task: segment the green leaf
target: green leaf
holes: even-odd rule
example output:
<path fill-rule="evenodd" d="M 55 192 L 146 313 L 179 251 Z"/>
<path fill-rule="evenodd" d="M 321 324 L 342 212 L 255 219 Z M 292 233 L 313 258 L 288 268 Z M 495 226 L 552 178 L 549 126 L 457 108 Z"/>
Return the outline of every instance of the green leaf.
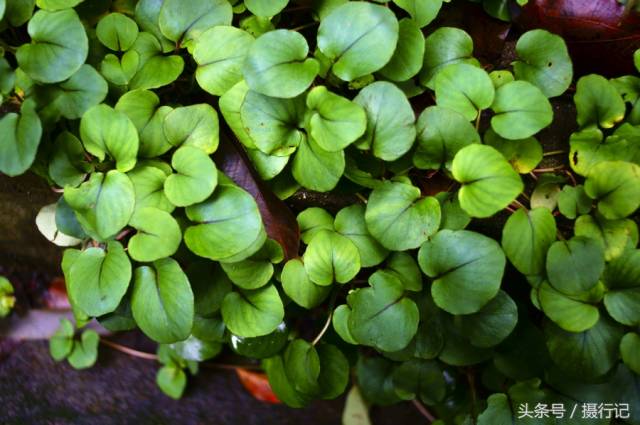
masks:
<path fill-rule="evenodd" d="M 474 314 L 458 316 L 459 322 L 456 322 L 462 334 L 466 336 L 473 345 L 483 348 L 495 346 L 499 344 L 509 336 L 515 328 L 518 321 L 518 310 L 516 304 L 510 296 L 505 292 L 500 290 L 497 295 L 480 310 Z"/>
<path fill-rule="evenodd" d="M 10 112 L 0 118 L 0 134 L 3 134 L 3 139 L 0 145 L 0 172 L 12 176 L 16 176 L 22 174 L 31 166 L 35 159 L 42 133 L 42 127 L 40 119 L 36 111 L 36 105 L 35 101 L 31 99 L 27 99 L 21 106 L 20 113 Z"/>
<path fill-rule="evenodd" d="M 417 248 L 438 230 L 441 217 L 440 206 L 437 200 L 433 197 L 422 198 L 420 190 L 416 187 L 403 183 L 386 182 L 381 186 L 373 191 L 369 198 L 365 214 L 365 219 L 369 232 L 387 249 L 397 251 Z"/>
<path fill-rule="evenodd" d="M 330 152 L 321 148 L 312 138 L 302 140 L 292 163 L 292 174 L 296 181 L 308 189 L 323 192 L 327 192 L 335 188 L 344 172 L 345 165 L 344 152 L 340 150 L 335 152 Z"/>
<path fill-rule="evenodd" d="M 194 303 L 195 315 L 210 316 L 216 313 L 220 310 L 224 298 L 232 289 L 232 284 L 226 275 L 217 264 L 207 261 L 199 261 L 191 264 L 185 271 L 194 293 Z"/>
<path fill-rule="evenodd" d="M 159 27 L 163 35 L 177 44 L 191 48 L 194 41 L 200 37 L 203 32 L 216 25 L 230 25 L 233 17 L 232 7 L 227 0 L 195 0 L 191 2 L 188 8 L 185 8 L 183 2 L 179 0 L 165 0 L 161 8 L 158 20 Z"/>
<path fill-rule="evenodd" d="M 295 390 L 305 394 L 313 395 L 317 394 L 320 390 L 318 379 L 320 374 L 320 358 L 314 346 L 308 342 L 301 339 L 295 339 L 289 343 L 283 357 L 286 373 Z"/>
<path fill-rule="evenodd" d="M 321 304 L 327 297 L 331 290 L 331 286 L 324 286 L 318 285 L 310 280 L 302 260 L 298 259 L 292 259 L 287 262 L 284 267 L 281 274 L 281 279 L 284 292 L 290 298 L 297 304 L 307 309 L 311 309 Z"/>
<path fill-rule="evenodd" d="M 153 35 L 156 39 L 160 41 L 165 52 L 171 51 L 175 48 L 175 44 L 166 39 L 160 30 L 158 21 L 161 8 L 165 0 L 139 0 L 135 7 L 135 19 L 140 27 L 140 29 Z"/>
<path fill-rule="evenodd" d="M 267 18 L 272 17 L 276 15 L 282 11 L 286 6 L 290 0 L 245 0 L 245 5 L 250 12 L 257 16 Z"/>
<path fill-rule="evenodd" d="M 228 263 L 220 263 L 223 269 L 231 281 L 236 285 L 244 289 L 250 290 L 259 288 L 269 283 L 273 275 L 274 271 L 273 265 L 268 257 L 267 249 L 264 247 L 250 258 L 238 262 Z"/>
<path fill-rule="evenodd" d="M 128 289 L 131 278 L 131 264 L 120 242 L 112 241 L 107 244 L 106 250 L 101 248 L 89 248 L 83 251 L 73 263 L 69 271 L 69 278 L 67 282 L 67 288 L 76 305 L 89 316 L 100 316 L 112 312 L 117 308 Z"/>
<path fill-rule="evenodd" d="M 379 70 L 387 64 L 395 51 L 399 35 L 399 24 L 392 11 L 384 7 L 364 2 L 349 2 L 335 8 L 321 20 L 317 40 L 320 51 L 333 63 L 332 72 L 339 78 L 345 81 L 351 81 Z"/>
<path fill-rule="evenodd" d="M 541 144 L 534 137 L 530 137 L 520 140 L 511 140 L 505 139 L 496 134 L 491 128 L 485 134 L 484 139 L 484 143 L 492 147 L 501 152 L 517 172 L 521 174 L 529 174 L 543 160 L 543 152 Z"/>
<path fill-rule="evenodd" d="M 481 110 L 489 108 L 494 101 L 495 91 L 493 84 L 487 72 L 480 68 L 464 63 L 456 63 L 443 68 L 438 74 L 435 80 L 436 103 L 439 106 L 453 110 L 460 113 L 469 121 L 476 119 Z"/>
<path fill-rule="evenodd" d="M 320 361 L 320 374 L 318 378 L 318 382 L 320 389 L 320 397 L 326 400 L 330 399 L 334 399 L 343 394 L 349 382 L 350 374 L 350 366 L 348 361 L 344 354 L 336 346 L 329 344 L 319 344 L 317 350 Z"/>
<path fill-rule="evenodd" d="M 185 340 L 170 345 L 171 347 L 179 357 L 187 361 L 202 362 L 216 357 L 220 352 L 223 346 L 221 343 L 217 342 L 203 341 L 192 335 Z"/>
<path fill-rule="evenodd" d="M 64 193 L 65 200 L 75 212 L 76 216 L 84 231 L 95 239 L 106 240 L 114 236 L 127 225 L 134 211 L 135 197 L 133 185 L 127 175 L 115 170 L 111 170 L 106 175 L 102 173 L 92 173 L 90 179 L 77 188 L 66 186 Z"/>
<path fill-rule="evenodd" d="M 354 243 L 349 239 L 337 233 L 330 231 L 321 231 L 310 242 L 304 254 L 304 266 L 310 280 L 318 285 L 325 286 L 331 285 L 334 281 L 343 284 L 349 282 L 356 276 L 360 269 L 360 258 L 358 249 Z"/>
<path fill-rule="evenodd" d="M 194 314 L 194 297 L 189 281 L 177 262 L 169 257 L 155 262 L 151 265 L 138 267 L 134 274 L 134 284 L 131 302 L 133 316 L 140 329 L 150 338 L 157 342 L 167 344 L 186 339 L 190 335 L 193 324 Z"/>
<path fill-rule="evenodd" d="M 374 156 L 387 161 L 396 160 L 409 151 L 416 138 L 415 115 L 411 106 L 406 96 L 398 87 L 391 83 L 381 81 L 369 85 L 360 91 L 353 101 L 364 107 L 367 115 L 367 127 L 366 132 L 357 146 L 362 149 L 372 150 Z"/>
<path fill-rule="evenodd" d="M 525 139 L 537 133 L 552 123 L 553 117 L 553 110 L 548 100 L 537 87 L 525 81 L 514 81 L 498 88 L 491 108 L 495 113 L 491 120 L 491 127 L 497 134 L 504 138 L 514 140 Z"/>
<path fill-rule="evenodd" d="M 258 149 L 267 154 L 288 155 L 304 140 L 305 136 L 299 128 L 303 126 L 305 109 L 304 98 L 284 99 L 269 97 L 253 91 L 248 91 L 240 107 L 240 117 L 244 130 Z"/>
<path fill-rule="evenodd" d="M 227 26 L 216 26 L 204 32 L 196 41 L 193 53 L 193 57 L 198 65 L 195 76 L 200 87 L 209 93 L 217 96 L 221 96 L 242 80 L 242 68 L 250 48 L 255 41 L 252 35 L 238 28 Z"/>
<path fill-rule="evenodd" d="M 334 218 L 324 209 L 316 207 L 304 209 L 297 217 L 297 221 L 300 231 L 302 241 L 308 245 L 316 234 L 323 230 L 334 230 Z"/>
<path fill-rule="evenodd" d="M 418 264 L 412 256 L 405 252 L 394 252 L 388 259 L 384 271 L 395 275 L 402 283 L 405 290 L 418 292 L 422 290 L 422 276 Z"/>
<path fill-rule="evenodd" d="M 608 220 L 596 213 L 594 216 L 586 215 L 580 216 L 575 222 L 574 231 L 576 236 L 585 236 L 597 240 L 603 245 L 604 249 L 605 260 L 610 261 L 622 255 L 630 240 L 633 246 L 637 245 L 638 237 L 638 229 L 636 223 L 630 219 Z"/>
<path fill-rule="evenodd" d="M 459 150 L 468 145 L 481 142 L 477 130 L 468 122 L 464 116 L 455 111 L 438 106 L 432 106 L 425 109 L 420 115 L 417 122 L 417 148 L 413 157 L 413 164 L 420 169 L 438 169 L 444 166 L 450 170 L 453 158 Z"/>
<path fill-rule="evenodd" d="M 400 398 L 407 400 L 418 398 L 423 402 L 430 405 L 437 404 L 443 400 L 446 394 L 446 385 L 443 373 L 437 362 L 429 360 L 420 360 L 416 359 L 405 362 L 400 365 L 393 371 L 392 378 L 394 389 Z"/>
<path fill-rule="evenodd" d="M 280 175 L 288 163 L 290 158 L 289 156 L 279 156 L 266 154 L 257 149 L 247 149 L 246 152 L 249 159 L 255 168 L 259 176 L 263 180 L 273 180 L 276 176 Z"/>
<path fill-rule="evenodd" d="M 516 61 L 513 65 L 516 78 L 520 80 L 525 80 L 535 85 L 548 97 L 558 96 L 565 92 L 570 85 L 573 77 L 573 66 L 564 40 L 559 36 L 544 30 L 539 29 L 526 32 L 519 39 L 516 46 L 516 52 L 521 61 Z"/>
<path fill-rule="evenodd" d="M 31 19 L 33 14 L 36 3 L 36 0 L 5 0 L 6 5 L 5 16 L 6 19 L 12 27 L 20 27 Z"/>
<path fill-rule="evenodd" d="M 152 89 L 165 86 L 173 82 L 179 77 L 183 70 L 184 66 L 184 61 L 182 57 L 177 55 L 165 56 L 162 53 L 162 47 L 159 41 L 154 36 L 149 33 L 141 32 L 138 37 L 132 48 L 139 55 L 139 64 L 137 72 L 131 80 L 129 84 L 129 89 Z"/>
<path fill-rule="evenodd" d="M 559 291 L 567 295 L 576 295 L 589 290 L 596 285 L 604 269 L 604 248 L 595 239 L 577 236 L 567 241 L 557 241 L 552 244 L 547 253 L 546 265 L 547 275 L 552 286 Z"/>
<path fill-rule="evenodd" d="M 565 185 L 562 189 L 561 193 L 558 196 L 558 208 L 561 214 L 570 219 L 575 219 L 578 215 L 587 214 L 591 209 L 592 200 L 587 195 L 582 185 L 573 186 Z"/>
<path fill-rule="evenodd" d="M 577 173 L 583 176 L 588 176 L 592 168 L 602 162 L 609 161 L 625 161 L 634 162 L 633 158 L 637 153 L 637 143 L 630 143 L 626 137 L 622 137 L 618 135 L 624 128 L 635 128 L 624 124 L 615 131 L 613 135 L 609 136 L 604 139 L 602 131 L 594 127 L 590 127 L 572 134 L 570 138 L 570 148 L 569 158 L 572 169 Z M 634 140 L 630 136 L 629 140 Z"/>
<path fill-rule="evenodd" d="M 543 282 L 538 289 L 538 298 L 542 309 L 545 314 L 561 328 L 570 332 L 582 332 L 591 328 L 598 322 L 600 315 L 597 307 L 578 299 L 574 299 L 559 292 L 546 282 Z"/>
<path fill-rule="evenodd" d="M 162 170 L 153 166 L 139 166 L 127 173 L 133 185 L 135 194 L 135 210 L 138 211 L 144 208 L 149 207 L 162 210 L 171 213 L 176 208 L 167 198 L 164 191 L 164 186 L 167 176 Z"/>
<path fill-rule="evenodd" d="M 506 261 L 503 253 L 497 242 L 481 234 L 464 230 L 456 231 L 442 230 L 422 245 L 418 254 L 418 262 L 423 272 L 433 280 L 431 291 L 434 300 L 437 306 L 452 314 L 467 314 L 476 313 L 498 294 Z"/>
<path fill-rule="evenodd" d="M 388 254 L 388 251 L 374 238 L 370 234 L 366 227 L 365 214 L 365 207 L 359 204 L 346 207 L 339 211 L 335 218 L 335 230 L 341 235 L 351 240 L 358 250 L 362 267 L 372 267 L 382 262 Z"/>
<path fill-rule="evenodd" d="M 190 146 L 199 148 L 208 154 L 215 152 L 219 143 L 219 125 L 217 113 L 209 104 L 197 104 L 184 107 L 179 107 L 170 112 L 164 120 L 164 133 L 168 141 L 174 146 Z"/>
<path fill-rule="evenodd" d="M 164 184 L 165 195 L 171 203 L 177 206 L 183 207 L 195 204 L 206 200 L 214 191 L 218 183 L 217 170 L 214 163 L 208 155 L 202 150 L 196 147 L 185 145 L 176 150 L 172 157 L 172 166 L 176 171 L 176 173 L 168 176 Z"/>
<path fill-rule="evenodd" d="M 620 349 L 622 360 L 631 370 L 637 374 L 640 374 L 640 335 L 634 332 L 629 332 L 622 337 L 620 344 Z"/>
<path fill-rule="evenodd" d="M 466 32 L 460 29 L 451 27 L 441 27 L 436 30 L 425 39 L 425 51 L 423 69 L 420 74 L 420 80 L 421 84 L 431 89 L 435 89 L 435 77 L 440 71 L 449 65 L 460 63 L 465 63 L 478 66 L 480 65 L 476 59 L 472 57 L 473 51 L 473 40 Z"/>
<path fill-rule="evenodd" d="M 624 101 L 616 89 L 608 80 L 601 76 L 593 74 L 580 78 L 578 81 L 576 91 L 574 98 L 577 110 L 577 121 L 582 129 L 591 125 L 599 126 L 606 129 L 611 128 L 625 117 L 625 106 Z"/>
<path fill-rule="evenodd" d="M 181 398 L 185 388 L 187 378 L 185 373 L 182 368 L 174 364 L 170 364 L 162 367 L 158 372 L 156 378 L 156 383 L 163 393 L 172 398 L 177 400 Z"/>
<path fill-rule="evenodd" d="M 442 215 L 442 218 L 440 228 L 454 230 L 462 230 L 468 225 L 471 220 L 469 216 L 461 207 L 458 198 L 455 193 L 445 192 L 442 192 L 436 195 L 436 197 L 440 203 Z"/>
<path fill-rule="evenodd" d="M 108 91 L 108 86 L 106 82 L 98 72 L 93 67 L 85 64 L 74 74 L 67 80 L 60 83 L 55 87 L 54 92 L 55 100 L 46 108 L 53 108 L 62 116 L 69 119 L 77 119 L 82 117 L 85 112 L 105 99 Z"/>
<path fill-rule="evenodd" d="M 456 154 L 452 163 L 452 173 L 454 178 L 462 184 L 458 194 L 460 204 L 463 210 L 473 217 L 489 217 L 509 205 L 522 191 L 524 186 L 518 174 L 498 151 L 489 146 L 473 144 L 463 148 Z"/>
<path fill-rule="evenodd" d="M 284 310 L 282 302 L 275 285 L 268 285 L 261 288 L 250 291 L 245 291 L 231 292 L 224 299 L 221 310 L 223 319 L 228 328 L 232 333 L 244 337 L 256 337 L 266 335 L 277 329 L 284 317 Z"/>
<path fill-rule="evenodd" d="M 406 81 L 418 74 L 423 65 L 425 39 L 417 22 L 411 19 L 405 18 L 399 21 L 399 37 L 397 47 L 391 59 L 379 72 L 381 75 L 390 80 L 400 82 Z"/>
<path fill-rule="evenodd" d="M 312 58 L 307 58 L 309 48 L 305 38 L 301 34 L 290 30 L 280 29 L 263 34 L 250 46 L 243 67 L 243 74 L 246 82 L 250 89 L 267 96 L 282 98 L 293 98 L 304 92 L 311 84 L 319 72 L 319 64 L 317 60 Z"/>
<path fill-rule="evenodd" d="M 56 331 L 51 337 L 49 341 L 49 350 L 50 354 L 55 361 L 61 361 L 68 357 L 72 351 L 74 343 L 73 339 L 74 333 L 74 329 L 72 323 L 66 318 L 60 320 L 60 325 Z"/>
<path fill-rule="evenodd" d="M 640 322 L 640 250 L 636 249 L 629 249 L 621 256 L 607 264 L 603 280 L 609 289 L 604 298 L 604 304 L 608 312 L 617 322 L 630 326 L 637 326 Z"/>
<path fill-rule="evenodd" d="M 53 11 L 58 10 L 76 7 L 80 3 L 85 0 L 36 0 L 36 5 L 41 9 Z M 0 12 L 0 16 L 2 15 Z"/>
<path fill-rule="evenodd" d="M 271 387 L 273 391 L 279 399 L 290 407 L 299 408 L 306 406 L 312 399 L 309 395 L 301 393 L 295 389 L 292 383 L 287 376 L 284 363 L 282 356 L 278 355 L 273 357 L 268 358 L 262 361 L 262 367 L 266 373 Z"/>
<path fill-rule="evenodd" d="M 82 333 L 80 341 L 75 341 L 72 351 L 68 358 L 69 364 L 76 369 L 85 369 L 93 366 L 97 360 L 98 352 L 98 346 L 100 337 L 96 331 L 88 329 Z"/>
<path fill-rule="evenodd" d="M 569 375 L 582 378 L 593 378 L 601 376 L 608 372 L 617 362 L 619 357 L 619 343 L 622 336 L 622 329 L 616 325 L 604 316 L 601 316 L 600 320 L 589 330 L 579 333 L 567 332 L 552 323 L 547 323 L 544 329 L 550 356 L 554 362 L 564 370 Z"/>
<path fill-rule="evenodd" d="M 105 104 L 100 104 L 89 109 L 82 117 L 80 125 L 80 135 L 86 150 L 103 162 L 107 155 L 115 160 L 118 171 L 125 172 L 133 169 L 136 164 L 139 144 L 138 134 L 135 127 L 129 118 L 124 113 L 120 112 Z"/>
<path fill-rule="evenodd" d="M 66 234 L 59 229 L 56 222 L 56 216 L 57 204 L 53 203 L 45 206 L 40 209 L 35 219 L 36 225 L 41 234 L 57 246 L 62 246 L 64 247 L 77 245 L 82 242 L 81 240 Z"/>
<path fill-rule="evenodd" d="M 243 356 L 258 359 L 263 359 L 274 356 L 281 352 L 286 346 L 288 342 L 289 330 L 283 321 L 273 332 L 266 335 L 252 338 L 246 338 L 231 334 L 229 340 L 229 344 L 234 352 Z"/>
<path fill-rule="evenodd" d="M 173 255 L 177 250 L 182 239 L 180 228 L 176 220 L 169 213 L 156 208 L 144 208 L 136 210 L 130 221 L 129 225 L 139 231 L 129 240 L 128 247 L 128 252 L 132 259 L 139 262 L 152 262 Z"/>
<path fill-rule="evenodd" d="M 353 336 L 349 328 L 349 320 L 351 313 L 351 309 L 348 305 L 344 304 L 337 307 L 334 311 L 332 317 L 332 324 L 335 331 L 344 341 L 348 343 L 353 345 L 357 345 L 358 343 Z"/>
<path fill-rule="evenodd" d="M 23 45 L 16 51 L 16 58 L 21 69 L 34 80 L 43 83 L 57 83 L 68 79 L 79 70 L 87 58 L 88 52 L 88 39 L 83 26 L 76 12 L 72 9 L 66 9 L 53 12 L 42 10 L 37 11 L 30 20 L 27 29 L 32 43 Z"/>
<path fill-rule="evenodd" d="M 550 210 L 546 208 L 536 208 L 529 211 L 521 208 L 511 215 L 504 226 L 502 233 L 502 246 L 509 261 L 523 274 L 527 276 L 543 276 L 545 272 L 545 264 L 548 249 L 556 239 L 556 222 Z"/>
<path fill-rule="evenodd" d="M 266 239 L 266 235 L 258 207 L 255 201 L 250 194 L 234 185 L 220 183 L 211 197 L 205 202 L 187 207 L 186 212 L 188 219 L 197 224 L 187 228 L 184 234 L 184 239 L 188 248 L 197 255 L 217 261 L 239 261 L 247 258 L 258 250 Z"/>
<path fill-rule="evenodd" d="M 598 164 L 591 168 L 584 185 L 585 192 L 589 197 L 598 201 L 597 208 L 600 213 L 607 219 L 617 219 L 624 218 L 630 215 L 640 207 L 640 166 L 632 163 L 620 161 L 606 161 Z"/>
<path fill-rule="evenodd" d="M 111 13 L 100 19 L 96 28 L 96 36 L 101 43 L 108 48 L 115 51 L 126 51 L 131 48 L 138 36 L 138 27 L 135 21 L 128 17 L 120 13 Z"/>
<path fill-rule="evenodd" d="M 364 109 L 359 105 L 343 97 L 330 92 L 323 86 L 316 86 L 306 96 L 306 104 L 311 113 L 309 119 L 308 130 L 311 137 L 323 150 L 333 152 L 342 150 L 362 136 L 365 132 L 367 119 Z"/>
<path fill-rule="evenodd" d="M 442 6 L 443 0 L 434 0 L 426 2 L 418 0 L 393 0 L 394 3 L 407 12 L 420 28 L 425 26 L 435 19 Z"/>
<path fill-rule="evenodd" d="M 511 72 L 507 70 L 496 70 L 489 73 L 490 78 L 491 78 L 495 88 L 497 89 L 506 84 L 515 80 L 515 78 Z"/>
<path fill-rule="evenodd" d="M 487 408 L 477 417 L 477 425 L 508 425 L 513 423 L 514 416 L 511 407 L 510 402 L 506 394 L 500 393 L 489 395 L 487 402 Z"/>
<path fill-rule="evenodd" d="M 400 280 L 391 274 L 382 271 L 378 271 L 369 278 L 370 287 L 359 289 L 349 295 L 348 301 L 352 311 L 349 317 L 348 326 L 351 334 L 360 344 L 370 346 L 386 351 L 397 351 L 406 347 L 417 332 L 419 317 L 418 309 L 415 303 L 405 296 L 404 288 Z"/>
<path fill-rule="evenodd" d="M 138 89 L 127 92 L 119 99 L 115 106 L 116 111 L 122 112 L 131 120 L 138 132 L 139 136 L 139 157 L 152 158 L 162 155 L 171 149 L 173 145 L 169 141 L 163 130 L 163 123 L 167 115 L 174 109 L 168 106 L 160 106 L 160 100 L 158 96 L 151 91 Z"/>
<path fill-rule="evenodd" d="M 356 372 L 357 380 L 365 400 L 380 405 L 388 405 L 396 403 L 400 401 L 394 389 L 392 375 L 396 364 L 382 357 L 374 357 L 360 356 L 356 368 Z"/>

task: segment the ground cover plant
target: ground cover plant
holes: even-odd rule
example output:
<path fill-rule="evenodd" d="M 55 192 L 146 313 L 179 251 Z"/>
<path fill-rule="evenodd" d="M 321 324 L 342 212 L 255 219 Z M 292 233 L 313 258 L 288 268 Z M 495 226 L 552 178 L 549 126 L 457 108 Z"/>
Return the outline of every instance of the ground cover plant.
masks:
<path fill-rule="evenodd" d="M 65 249 L 61 266 L 76 322 L 64 321 L 50 343 L 52 357 L 80 369 L 92 366 L 98 357 L 99 334 L 85 326 L 93 319 L 112 332 L 138 329 L 158 345 L 158 385 L 167 395 L 179 399 L 198 364 L 232 352 L 263 369 L 276 396 L 290 407 L 303 407 L 317 399 L 334 399 L 352 387 L 349 401 L 361 395 L 367 403 L 381 406 L 414 399 L 428 417 L 448 423 L 555 423 L 558 417 L 520 417 L 523 406 L 595 402 L 633 406 L 623 421 L 640 424 L 640 251 L 637 247 L 640 198 L 640 50 L 623 51 L 624 74 L 575 76 L 571 43 L 544 28 L 519 31 L 510 60 L 499 64 L 477 54 L 491 52 L 491 43 L 447 22 L 446 10 L 471 5 L 466 0 L 452 1 L 244 0 L 143 0 L 0 0 L 0 172 L 13 177 L 32 170 L 61 194 L 57 203 L 43 207 L 35 222 L 44 236 Z M 569 99 L 577 113 L 561 117 L 575 127 L 557 150 L 548 150 L 540 134 L 553 123 L 556 99 Z M 543 2 L 483 0 L 475 11 L 505 22 Z M 0 277 L 0 314 L 7 313 L 13 303 L 11 284 Z M 567 166 L 540 167 L 554 157 L 564 158 Z M 636 3 L 614 6 L 634 14 Z M 330 200 L 313 205 L 302 202 L 309 197 Z M 605 416 L 584 423 L 611 423 Z"/>

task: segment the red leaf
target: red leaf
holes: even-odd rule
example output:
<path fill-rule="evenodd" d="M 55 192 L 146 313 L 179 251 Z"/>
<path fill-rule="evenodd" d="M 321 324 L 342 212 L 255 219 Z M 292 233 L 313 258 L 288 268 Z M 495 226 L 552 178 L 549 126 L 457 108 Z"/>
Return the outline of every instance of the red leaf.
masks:
<path fill-rule="evenodd" d="M 261 401 L 274 404 L 280 404 L 281 402 L 273 392 L 267 378 L 266 374 L 263 373 L 251 372 L 241 368 L 237 368 L 236 372 L 240 381 L 246 390 L 255 398 Z"/>
<path fill-rule="evenodd" d="M 219 169 L 241 187 L 249 192 L 255 199 L 259 207 L 268 236 L 276 241 L 282 246 L 286 259 L 297 258 L 299 246 L 299 230 L 295 216 L 283 201 L 278 198 L 259 178 L 243 149 L 235 139 L 222 132 L 220 146 L 215 155 L 216 163 Z"/>
<path fill-rule="evenodd" d="M 616 0 L 531 0 L 523 9 L 517 21 L 524 29 L 543 28 L 562 36 L 567 43 L 578 76 L 590 73 L 598 73 L 608 76 L 618 76 L 634 72 L 632 57 L 634 51 L 640 47 L 640 13 L 627 9 Z"/>

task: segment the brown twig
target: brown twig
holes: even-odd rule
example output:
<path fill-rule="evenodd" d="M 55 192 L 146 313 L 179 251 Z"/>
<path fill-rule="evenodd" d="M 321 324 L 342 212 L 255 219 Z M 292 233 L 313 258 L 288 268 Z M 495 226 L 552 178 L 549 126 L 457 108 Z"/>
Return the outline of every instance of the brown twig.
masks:
<path fill-rule="evenodd" d="M 553 156 L 555 155 L 566 154 L 569 152 L 562 150 L 556 150 L 554 151 L 550 151 L 543 153 L 543 157 Z"/>
<path fill-rule="evenodd" d="M 429 422 L 429 423 L 433 423 L 436 419 L 434 415 L 419 401 L 417 399 L 413 399 L 412 402 L 413 404 L 416 408 Z"/>
<path fill-rule="evenodd" d="M 103 344 L 111 348 L 129 355 L 139 358 L 156 361 L 159 358 L 154 354 L 140 351 L 127 347 L 106 339 L 102 338 L 99 341 Z"/>

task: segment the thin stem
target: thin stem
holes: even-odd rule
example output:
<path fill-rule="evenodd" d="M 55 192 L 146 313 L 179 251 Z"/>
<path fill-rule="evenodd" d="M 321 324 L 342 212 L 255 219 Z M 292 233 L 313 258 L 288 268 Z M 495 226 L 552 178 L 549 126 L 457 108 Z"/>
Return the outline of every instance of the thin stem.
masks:
<path fill-rule="evenodd" d="M 481 119 L 481 111 L 478 111 L 478 114 L 475 123 L 475 129 L 478 130 L 479 130 Z"/>
<path fill-rule="evenodd" d="M 300 31 L 304 29 L 309 28 L 318 24 L 318 22 L 314 22 L 316 21 L 309 23 L 291 29 L 291 31 Z"/>
<path fill-rule="evenodd" d="M 540 173 L 553 172 L 561 170 L 564 168 L 564 165 L 561 165 L 561 166 L 545 168 L 534 169 L 533 172 L 534 173 Z"/>
<path fill-rule="evenodd" d="M 252 364 L 240 365 L 226 364 L 222 363 L 210 362 L 204 362 L 199 364 L 207 368 L 216 369 L 235 370 L 239 369 L 254 370 L 262 370 L 261 366 Z"/>
<path fill-rule="evenodd" d="M 472 369 L 469 368 L 466 373 L 468 383 L 470 388 L 471 396 L 471 404 L 473 423 L 477 422 L 476 421 L 477 415 L 477 397 L 475 385 L 475 376 Z"/>
<path fill-rule="evenodd" d="M 361 194 L 358 192 L 356 192 L 355 195 L 357 197 L 365 204 L 367 204 L 367 198 L 366 198 Z"/>
<path fill-rule="evenodd" d="M 512 202 L 515 204 L 519 207 L 525 210 L 526 211 L 528 210 L 527 207 L 520 202 L 516 199 Z"/>
<path fill-rule="evenodd" d="M 312 345 L 315 346 L 321 339 L 327 331 L 331 323 L 332 316 L 333 312 L 333 306 L 330 306 L 330 311 L 326 321 L 321 331 L 320 332 L 312 342 Z"/>
<path fill-rule="evenodd" d="M 121 240 L 129 234 L 133 230 L 129 229 L 124 229 L 114 238 L 119 241 Z"/>
<path fill-rule="evenodd" d="M 530 201 L 530 197 L 524 192 L 523 193 L 522 191 L 521 196 L 524 198 L 528 201 Z"/>
<path fill-rule="evenodd" d="M 419 401 L 417 399 L 413 399 L 412 402 L 413 404 L 416 408 L 429 422 L 429 423 L 433 423 L 436 419 L 434 415 Z"/>
<path fill-rule="evenodd" d="M 3 48 L 4 50 L 9 52 L 15 55 L 17 48 L 9 45 L 7 43 L 0 39 L 0 48 Z"/>
<path fill-rule="evenodd" d="M 568 153 L 567 151 L 563 150 L 553 150 L 555 151 L 550 151 L 543 153 L 543 156 L 546 157 L 551 156 L 564 154 Z"/>
<path fill-rule="evenodd" d="M 104 339 L 100 339 L 101 343 L 111 348 L 129 355 L 140 358 L 148 360 L 152 360 L 156 361 L 158 359 L 155 354 L 139 351 L 116 343 L 109 340 Z"/>
<path fill-rule="evenodd" d="M 64 189 L 63 188 L 51 187 L 51 190 L 56 193 L 64 193 Z"/>
<path fill-rule="evenodd" d="M 532 178 L 537 181 L 538 179 L 538 178 L 532 170 L 530 173 L 529 173 Z"/>

